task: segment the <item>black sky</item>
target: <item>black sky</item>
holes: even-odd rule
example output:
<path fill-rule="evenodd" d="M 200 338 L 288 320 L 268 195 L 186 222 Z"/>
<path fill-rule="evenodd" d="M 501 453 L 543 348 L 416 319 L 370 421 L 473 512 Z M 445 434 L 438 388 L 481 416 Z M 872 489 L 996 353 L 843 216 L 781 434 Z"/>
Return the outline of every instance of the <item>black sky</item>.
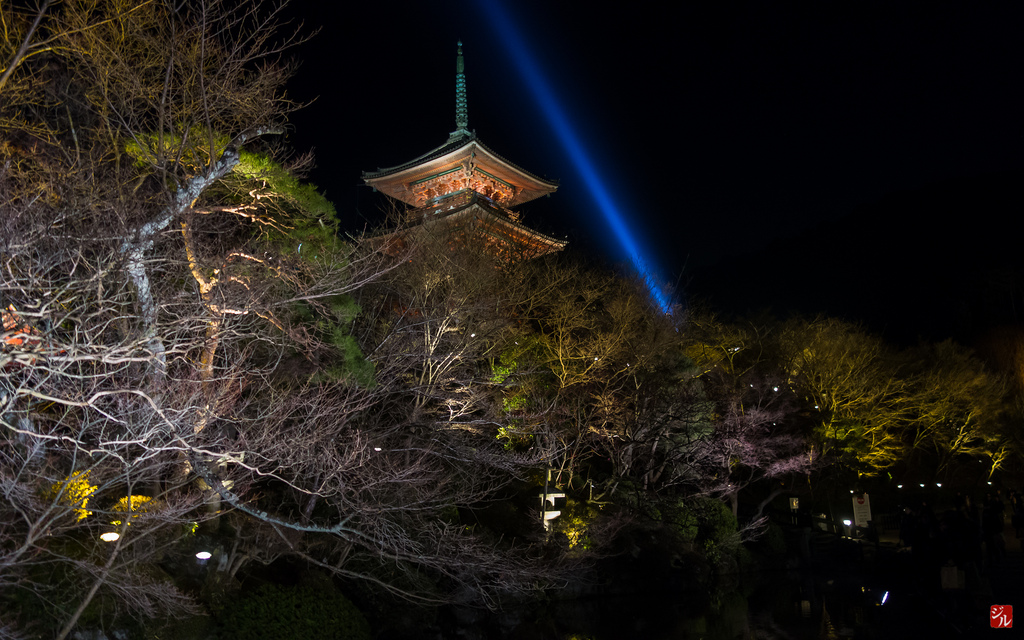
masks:
<path fill-rule="evenodd" d="M 672 6 L 640 2 L 611 5 L 500 0 L 559 96 L 576 130 L 619 200 L 624 214 L 668 281 L 682 272 L 762 249 L 772 240 L 836 220 L 889 194 L 954 180 L 1023 169 L 1024 85 L 1022 81 L 1024 3 L 910 2 L 859 3 L 682 2 Z M 454 126 L 455 41 L 464 41 L 471 127 L 494 150 L 534 173 L 562 181 L 559 193 L 525 209 L 527 224 L 582 245 L 605 248 L 613 260 L 625 259 L 605 242 L 610 234 L 483 7 L 491 1 L 391 2 L 340 7 L 310 0 L 294 0 L 308 27 L 322 27 L 318 36 L 296 52 L 303 65 L 291 90 L 295 98 L 318 101 L 295 115 L 291 142 L 302 151 L 315 147 L 319 167 L 311 177 L 334 201 L 348 229 L 381 223 L 379 203 L 360 182 L 360 171 L 400 164 L 443 143 Z M 923 226 L 939 223 L 920 211 Z"/>

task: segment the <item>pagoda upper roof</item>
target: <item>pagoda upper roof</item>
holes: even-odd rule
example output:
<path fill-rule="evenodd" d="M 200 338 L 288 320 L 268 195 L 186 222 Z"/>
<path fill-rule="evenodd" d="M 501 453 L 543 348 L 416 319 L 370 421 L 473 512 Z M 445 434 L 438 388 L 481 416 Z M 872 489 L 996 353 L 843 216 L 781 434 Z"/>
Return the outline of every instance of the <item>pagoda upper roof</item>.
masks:
<path fill-rule="evenodd" d="M 558 186 L 557 182 L 538 177 L 504 158 L 489 148 L 473 133 L 461 128 L 452 134 L 446 143 L 404 164 L 363 173 L 362 177 L 367 184 L 388 195 L 415 207 L 424 206 L 425 199 L 421 190 L 415 189 L 417 185 L 462 169 L 464 173 L 479 173 L 503 183 L 514 193 L 502 203 L 506 206 L 515 206 L 554 192 Z"/>

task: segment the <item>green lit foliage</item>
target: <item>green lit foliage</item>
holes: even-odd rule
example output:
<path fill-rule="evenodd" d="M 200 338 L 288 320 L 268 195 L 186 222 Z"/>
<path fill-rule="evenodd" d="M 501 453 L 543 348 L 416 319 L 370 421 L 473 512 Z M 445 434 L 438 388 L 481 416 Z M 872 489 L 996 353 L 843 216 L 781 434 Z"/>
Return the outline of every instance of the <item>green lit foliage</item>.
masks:
<path fill-rule="evenodd" d="M 267 230 L 272 246 L 283 254 L 294 255 L 305 260 L 347 260 L 348 247 L 341 239 L 337 224 L 337 216 L 334 206 L 318 190 L 314 185 L 300 180 L 289 170 L 265 154 L 242 151 L 234 175 L 259 188 L 260 200 L 269 199 L 262 206 L 272 205 L 277 210 L 287 213 L 287 217 L 277 219 Z"/>
<path fill-rule="evenodd" d="M 272 311 L 284 323 L 302 323 L 312 339 L 300 344 L 298 348 L 326 350 L 314 358 L 320 365 L 314 376 L 313 382 L 352 382 L 365 386 L 373 386 L 375 369 L 365 358 L 350 329 L 361 308 L 350 295 L 332 294 L 317 289 L 327 282 L 343 289 L 348 286 L 351 245 L 342 239 L 334 206 L 311 184 L 302 181 L 290 170 L 266 154 L 242 150 L 238 164 L 216 195 L 223 200 L 239 202 L 239 216 L 249 221 L 244 227 L 251 237 L 241 239 L 254 255 L 270 256 L 266 261 L 233 262 L 234 276 L 249 278 L 256 274 L 278 283 L 281 297 L 292 297 L 290 322 L 286 313 Z"/>
<path fill-rule="evenodd" d="M 374 387 L 375 365 L 367 360 L 355 338 L 351 335 L 349 328 L 362 309 L 349 295 L 333 297 L 327 301 L 325 317 L 314 324 L 318 331 L 325 336 L 324 340 L 333 352 L 328 364 L 318 373 L 314 381 L 332 382 L 337 381 L 353 382 L 366 387 Z"/>
<path fill-rule="evenodd" d="M 503 398 L 502 403 L 502 410 L 507 413 L 515 412 L 524 409 L 527 405 L 527 399 L 521 395 L 511 395 Z"/>
<path fill-rule="evenodd" d="M 700 551 L 711 564 L 718 565 L 731 556 L 740 548 L 737 521 L 730 508 L 720 500 L 700 496 L 681 500 L 673 504 L 664 507 L 664 520 L 678 540 L 682 543 Z"/>
<path fill-rule="evenodd" d="M 531 429 L 521 415 L 529 406 L 529 400 L 523 381 L 513 377 L 518 371 L 518 360 L 508 352 L 500 356 L 496 362 L 492 361 L 489 382 L 495 385 L 501 385 L 501 411 L 510 424 L 498 427 L 496 437 L 507 451 L 522 450 L 533 444 L 534 436 Z"/>
<path fill-rule="evenodd" d="M 87 508 L 89 500 L 97 490 L 97 486 L 89 483 L 90 470 L 76 471 L 69 475 L 65 480 L 54 483 L 45 494 L 46 498 L 52 500 L 56 499 L 63 505 L 71 507 L 78 522 L 93 514 Z"/>
<path fill-rule="evenodd" d="M 224 639 L 269 640 L 306 640 L 313 637 L 328 640 L 367 640 L 371 637 L 369 626 L 362 614 L 345 596 L 330 585 L 288 587 L 268 584 L 237 600 L 224 610 L 220 620 L 222 630 L 220 637 Z"/>
<path fill-rule="evenodd" d="M 288 265 L 300 271 L 315 265 L 342 268 L 347 265 L 351 247 L 343 239 L 338 227 L 336 211 L 332 203 L 325 198 L 314 185 L 301 180 L 292 168 L 286 167 L 266 153 L 239 150 L 239 160 L 233 171 L 203 198 L 220 205 L 220 210 L 233 214 L 246 223 L 242 227 L 257 241 L 253 244 L 277 259 L 276 274 L 287 280 L 289 275 L 281 269 Z"/>
<path fill-rule="evenodd" d="M 706 497 L 695 497 L 677 501 L 676 503 L 664 508 L 664 519 L 672 528 L 681 541 L 686 543 L 725 539 L 737 530 L 737 520 L 727 505 L 720 500 Z"/>
<path fill-rule="evenodd" d="M 230 142 L 226 136 L 215 136 L 211 146 L 190 144 L 189 140 L 204 140 L 205 133 L 201 127 L 192 127 L 186 132 L 173 133 L 167 132 L 162 134 L 142 132 L 136 132 L 125 142 L 124 149 L 134 161 L 137 169 L 144 170 L 159 166 L 173 156 L 176 162 L 189 167 L 194 170 L 209 165 L 212 160 L 221 156 Z"/>
<path fill-rule="evenodd" d="M 332 224 L 336 217 L 335 208 L 317 189 L 313 184 L 301 181 L 279 163 L 264 154 L 242 151 L 240 155 L 240 160 L 235 170 L 241 176 L 264 183 L 270 192 L 288 201 L 296 208 L 312 218 L 325 221 L 325 225 Z"/>
<path fill-rule="evenodd" d="M 496 437 L 506 451 L 517 451 L 528 447 L 533 443 L 534 437 L 532 434 L 520 432 L 515 425 L 498 426 Z"/>
<path fill-rule="evenodd" d="M 338 356 L 339 360 L 330 364 L 319 372 L 315 380 L 320 381 L 351 381 L 366 387 L 372 387 L 375 383 L 374 377 L 375 369 L 374 364 L 366 359 L 354 337 L 348 334 L 343 327 L 335 327 L 330 334 L 330 343 Z"/>
<path fill-rule="evenodd" d="M 510 354 L 502 354 L 499 358 L 497 362 L 492 362 L 491 366 L 492 374 L 489 380 L 493 384 L 504 384 L 508 378 L 517 371 L 518 367 L 517 360 Z"/>

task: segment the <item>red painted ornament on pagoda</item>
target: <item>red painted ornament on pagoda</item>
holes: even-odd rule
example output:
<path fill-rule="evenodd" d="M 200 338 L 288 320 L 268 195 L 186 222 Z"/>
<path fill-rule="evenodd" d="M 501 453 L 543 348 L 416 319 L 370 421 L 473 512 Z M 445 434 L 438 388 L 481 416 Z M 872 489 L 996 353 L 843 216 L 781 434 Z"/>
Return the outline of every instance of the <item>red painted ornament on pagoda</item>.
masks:
<path fill-rule="evenodd" d="M 406 220 L 408 228 L 384 236 L 395 248 L 404 247 L 420 238 L 443 232 L 447 238 L 460 238 L 458 244 L 479 247 L 502 259 L 531 259 L 563 249 L 568 242 L 544 235 L 523 225 L 513 207 L 552 193 L 558 188 L 557 183 L 531 174 L 492 151 L 469 129 L 463 56 L 460 41 L 457 57 L 456 90 L 456 129 L 445 144 L 401 165 L 362 173 L 365 184 L 407 205 Z"/>

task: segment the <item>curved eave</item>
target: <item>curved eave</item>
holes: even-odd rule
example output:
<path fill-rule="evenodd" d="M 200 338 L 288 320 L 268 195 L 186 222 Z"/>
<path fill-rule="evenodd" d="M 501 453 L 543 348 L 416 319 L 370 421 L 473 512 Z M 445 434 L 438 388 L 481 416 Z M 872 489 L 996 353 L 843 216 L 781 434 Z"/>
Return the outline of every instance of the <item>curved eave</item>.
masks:
<path fill-rule="evenodd" d="M 462 218 L 477 215 L 480 222 L 487 226 L 499 229 L 509 239 L 525 241 L 545 248 L 537 253 L 538 256 L 562 250 L 569 242 L 565 240 L 559 240 L 534 230 L 522 224 L 491 212 L 485 207 L 475 204 L 443 214 L 425 222 L 424 226 L 428 227 L 435 224 L 448 223 L 453 219 Z"/>
<path fill-rule="evenodd" d="M 390 196 L 412 205 L 418 205 L 409 188 L 416 182 L 463 164 L 469 157 L 474 157 L 474 164 L 476 168 L 516 187 L 516 196 L 506 205 L 515 206 L 554 192 L 558 187 L 558 183 L 541 178 L 523 169 L 494 152 L 473 135 L 447 143 L 407 163 L 373 172 L 364 172 L 362 176 L 365 183 Z"/>
<path fill-rule="evenodd" d="M 430 234 L 432 229 L 451 229 L 469 222 L 477 230 L 503 242 L 515 244 L 523 248 L 518 254 L 531 259 L 563 250 L 568 245 L 568 240 L 560 240 L 534 230 L 495 212 L 478 200 L 469 204 L 426 217 L 418 224 L 412 227 L 382 234 L 369 239 L 374 246 L 382 246 L 395 241 L 399 247 L 423 234 Z"/>

